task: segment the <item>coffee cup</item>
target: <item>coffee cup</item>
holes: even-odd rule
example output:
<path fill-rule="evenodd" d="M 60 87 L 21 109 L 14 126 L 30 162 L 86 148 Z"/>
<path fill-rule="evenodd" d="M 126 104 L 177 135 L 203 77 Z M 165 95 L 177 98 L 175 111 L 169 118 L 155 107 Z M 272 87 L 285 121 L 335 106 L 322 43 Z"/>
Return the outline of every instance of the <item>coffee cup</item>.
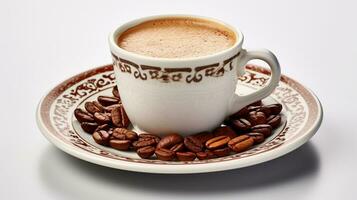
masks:
<path fill-rule="evenodd" d="M 121 25 L 112 32 L 109 37 L 109 42 L 117 84 L 123 105 L 130 120 L 135 128 L 145 132 L 160 134 L 176 133 L 187 135 L 204 131 L 209 131 L 220 125 L 224 119 L 248 105 L 266 97 L 274 91 L 280 79 L 280 67 L 277 59 L 274 54 L 267 50 L 247 50 L 242 48 L 244 36 L 240 31 L 225 23 L 218 20 L 200 16 L 182 15 L 160 15 L 140 18 Z M 228 31 L 234 36 L 234 44 L 220 51 L 209 54 L 190 57 L 181 57 L 169 58 L 144 55 L 124 49 L 118 43 L 118 38 L 128 30 L 146 22 L 158 20 L 169 20 L 172 19 L 182 19 L 186 22 L 201 21 Z M 265 87 L 248 95 L 239 95 L 235 93 L 238 77 L 244 75 L 244 68 L 248 61 L 254 59 L 260 59 L 268 64 L 271 70 L 271 78 Z"/>

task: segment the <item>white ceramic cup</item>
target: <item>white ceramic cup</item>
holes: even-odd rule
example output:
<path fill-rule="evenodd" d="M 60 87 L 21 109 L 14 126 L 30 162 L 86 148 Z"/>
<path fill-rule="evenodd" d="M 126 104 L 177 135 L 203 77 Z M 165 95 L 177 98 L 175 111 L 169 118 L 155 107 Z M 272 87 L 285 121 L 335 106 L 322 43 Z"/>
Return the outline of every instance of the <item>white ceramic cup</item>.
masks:
<path fill-rule="evenodd" d="M 220 125 L 225 118 L 249 104 L 266 97 L 273 92 L 279 81 L 281 72 L 277 58 L 269 50 L 242 50 L 243 36 L 240 31 L 220 21 L 206 17 L 185 15 L 161 15 L 142 18 L 128 22 L 116 29 L 109 37 L 109 42 L 114 64 L 114 69 L 118 87 L 123 104 L 128 116 L 134 127 L 146 132 L 159 134 L 178 133 L 185 135 L 211 130 Z M 223 25 L 234 32 L 237 40 L 233 46 L 220 52 L 205 56 L 189 58 L 158 58 L 140 55 L 125 50 L 119 47 L 116 42 L 121 33 L 134 26 L 149 20 L 157 19 L 172 18 L 196 18 L 211 21 Z M 260 59 L 266 62 L 271 68 L 271 79 L 265 87 L 249 95 L 240 96 L 235 93 L 238 76 L 243 75 L 245 64 L 252 59 Z"/>

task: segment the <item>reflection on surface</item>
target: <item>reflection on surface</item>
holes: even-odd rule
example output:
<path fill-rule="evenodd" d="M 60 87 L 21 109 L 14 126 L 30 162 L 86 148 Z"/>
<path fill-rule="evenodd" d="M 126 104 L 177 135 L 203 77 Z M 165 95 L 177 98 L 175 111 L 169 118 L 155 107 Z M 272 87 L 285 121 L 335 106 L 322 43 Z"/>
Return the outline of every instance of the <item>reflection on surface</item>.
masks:
<path fill-rule="evenodd" d="M 269 187 L 275 187 L 307 178 L 312 179 L 318 174 L 319 168 L 319 158 L 317 152 L 312 144 L 309 142 L 300 148 L 289 154 L 277 159 L 264 163 L 246 168 L 212 173 L 184 175 L 172 175 L 150 174 L 131 172 L 108 168 L 93 164 L 80 160 L 62 152 L 53 146 L 49 146 L 43 154 L 39 167 L 40 178 L 48 188 L 65 194 L 72 197 L 79 198 L 94 199 L 101 198 L 102 194 L 119 193 L 123 189 L 127 192 L 133 189 L 133 194 L 138 191 L 145 193 L 197 195 L 201 193 L 211 194 L 237 192 L 241 193 L 247 191 L 254 192 Z"/>

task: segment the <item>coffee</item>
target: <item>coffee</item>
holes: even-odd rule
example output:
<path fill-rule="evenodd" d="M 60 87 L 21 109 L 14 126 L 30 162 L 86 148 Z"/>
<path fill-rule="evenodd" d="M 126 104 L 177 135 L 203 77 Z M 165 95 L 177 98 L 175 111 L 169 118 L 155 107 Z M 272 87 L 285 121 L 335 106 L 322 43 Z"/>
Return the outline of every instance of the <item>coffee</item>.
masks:
<path fill-rule="evenodd" d="M 221 24 L 206 20 L 186 18 L 169 18 L 165 19 L 153 20 L 142 23 L 131 28 L 122 33 L 117 40 L 118 45 L 122 48 L 128 51 L 146 56 L 162 58 L 183 58 L 198 57 L 213 54 L 224 50 L 234 45 L 236 40 L 234 32 Z"/>

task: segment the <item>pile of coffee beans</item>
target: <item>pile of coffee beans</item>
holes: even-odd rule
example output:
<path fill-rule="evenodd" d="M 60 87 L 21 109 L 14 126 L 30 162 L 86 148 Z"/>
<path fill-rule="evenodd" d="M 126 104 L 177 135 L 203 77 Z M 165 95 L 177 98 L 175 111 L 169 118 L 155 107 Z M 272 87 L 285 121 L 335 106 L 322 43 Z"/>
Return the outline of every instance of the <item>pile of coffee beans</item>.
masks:
<path fill-rule="evenodd" d="M 157 159 L 167 161 L 177 160 L 180 161 L 192 161 L 196 159 L 203 160 L 221 157 L 245 151 L 257 144 L 261 143 L 272 134 L 273 129 L 279 126 L 281 122 L 281 118 L 280 113 L 283 105 L 279 104 L 264 105 L 259 101 L 245 107 L 225 120 L 222 125 L 211 132 L 204 132 L 185 137 L 176 133 L 168 134 L 163 137 L 150 133 L 143 133 L 139 134 L 126 128 L 131 124 L 122 105 L 117 87 L 112 89 L 113 96 L 99 96 L 96 101 L 87 101 L 84 106 L 85 109 L 77 108 L 74 112 L 75 117 L 80 123 L 83 130 L 92 135 L 95 142 L 101 145 L 108 146 L 121 151 L 135 151 L 141 158 L 148 159 Z"/>

